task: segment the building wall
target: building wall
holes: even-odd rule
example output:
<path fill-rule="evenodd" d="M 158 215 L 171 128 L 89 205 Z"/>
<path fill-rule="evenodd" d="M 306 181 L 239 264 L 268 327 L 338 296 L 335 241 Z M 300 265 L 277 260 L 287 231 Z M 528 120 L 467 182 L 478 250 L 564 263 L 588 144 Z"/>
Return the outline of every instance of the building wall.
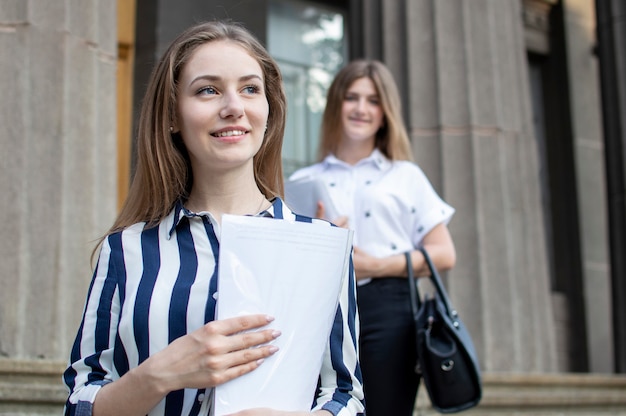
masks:
<path fill-rule="evenodd" d="M 558 333 L 550 285 L 539 176 L 538 151 L 533 136 L 521 1 L 513 0 L 458 2 L 431 0 L 396 2 L 367 0 L 348 2 L 353 11 L 360 10 L 350 38 L 362 40 L 354 46 L 354 54 L 381 59 L 391 67 L 405 96 L 405 108 L 415 156 L 444 198 L 458 209 L 450 228 L 458 248 L 458 267 L 445 277 L 453 300 L 473 334 L 485 373 L 547 373 L 568 370 L 558 365 Z M 42 402 L 58 407 L 64 392 L 58 380 L 75 334 L 91 275 L 90 255 L 96 239 L 112 224 L 117 205 L 116 114 L 116 5 L 109 0 L 65 1 L 3 0 L 0 4 L 0 86 L 5 98 L 0 103 L 0 176 L 2 237 L 0 250 L 0 375 L 0 411 L 38 401 L 27 393 L 37 387 Z M 586 342 L 591 372 L 611 372 L 611 317 L 606 218 L 597 61 L 589 52 L 595 41 L 593 0 L 565 0 L 568 56 L 575 151 L 575 175 L 579 201 L 586 320 L 589 332 Z M 145 69 L 177 30 L 196 20 L 200 2 L 138 1 L 137 49 L 149 54 L 142 62 L 139 51 L 137 73 Z M 254 22 L 254 4 L 247 2 L 245 11 L 231 8 L 226 11 L 233 19 Z M 214 0 L 207 16 L 222 17 Z M 264 19 L 256 19 L 260 38 Z M 143 83 L 136 75 L 134 86 Z"/>
<path fill-rule="evenodd" d="M 60 377 L 76 332 L 92 272 L 90 256 L 96 240 L 111 224 L 115 215 L 117 167 L 116 152 L 116 5 L 109 0 L 81 1 L 57 1 L 3 0 L 0 4 L 0 88 L 4 97 L 0 103 L 0 178 L 0 222 L 2 226 L 0 245 L 0 385 L 0 414 L 59 414 L 65 394 Z"/>
<path fill-rule="evenodd" d="M 606 177 L 601 111 L 599 76 L 597 57 L 594 53 L 594 47 L 597 43 L 596 30 L 596 20 L 594 2 L 586 0 L 569 0 L 564 2 L 567 54 L 569 73 L 569 84 L 576 169 L 575 175 L 578 189 L 579 220 L 581 235 L 581 249 L 584 298 L 587 332 L 587 347 L 590 371 L 609 373 L 614 369 L 613 350 L 610 266 L 608 239 Z"/>
<path fill-rule="evenodd" d="M 556 371 L 556 342 L 540 193 L 538 154 L 533 133 L 521 4 L 517 1 L 444 2 L 428 1 L 399 3 L 369 0 L 382 12 L 363 21 L 363 32 L 378 32 L 382 38 L 364 44 L 363 55 L 381 59 L 389 64 L 407 95 L 407 119 L 416 159 L 445 199 L 458 209 L 449 227 L 457 245 L 458 258 L 457 267 L 448 274 L 448 285 L 453 299 L 475 337 L 482 365 L 488 371 Z"/>
<path fill-rule="evenodd" d="M 115 3 L 105 0 L 86 2 L 45 2 L 18 0 L 5 0 L 0 5 L 0 85 L 4 98 L 0 104 L 0 174 L 2 239 L 0 247 L 0 359 L 19 360 L 65 361 L 77 328 L 91 274 L 90 255 L 95 241 L 111 224 L 115 211 L 116 182 L 115 75 L 116 56 Z"/>

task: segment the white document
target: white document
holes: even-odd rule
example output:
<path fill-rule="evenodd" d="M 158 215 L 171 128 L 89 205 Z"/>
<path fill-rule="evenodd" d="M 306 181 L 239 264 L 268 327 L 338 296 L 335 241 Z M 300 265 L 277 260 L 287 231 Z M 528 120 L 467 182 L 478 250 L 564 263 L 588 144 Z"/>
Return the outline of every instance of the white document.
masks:
<path fill-rule="evenodd" d="M 324 353 L 335 316 L 352 246 L 352 231 L 323 224 L 315 224 L 258 217 L 223 215 L 222 220 L 218 274 L 217 319 L 260 313 L 271 315 L 276 319 L 266 327 L 280 330 L 283 334 L 272 342 L 280 349 L 254 371 L 215 388 L 214 415 L 220 416 L 251 408 L 264 407 L 290 411 L 309 411 L 313 402 Z"/>
<path fill-rule="evenodd" d="M 314 177 L 305 177 L 300 179 L 285 181 L 285 202 L 295 213 L 315 218 L 317 209 L 317 202 L 322 200 L 325 210 L 325 219 L 333 221 L 340 216 L 322 180 Z"/>

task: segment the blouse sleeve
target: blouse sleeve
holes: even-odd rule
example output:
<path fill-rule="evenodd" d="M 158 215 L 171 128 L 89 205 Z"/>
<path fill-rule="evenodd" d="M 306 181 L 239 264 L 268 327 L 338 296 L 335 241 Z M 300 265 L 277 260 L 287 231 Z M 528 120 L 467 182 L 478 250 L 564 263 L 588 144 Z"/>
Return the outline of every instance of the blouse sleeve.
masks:
<path fill-rule="evenodd" d="M 327 344 L 320 377 L 321 384 L 319 393 L 313 410 L 326 410 L 337 416 L 360 415 L 364 414 L 364 398 L 361 373 L 358 357 L 358 347 L 359 325 L 356 303 L 356 295 L 355 276 L 353 267 L 352 258 L 350 258 L 349 266 L 345 276 L 340 299 L 329 339 Z"/>
<path fill-rule="evenodd" d="M 121 246 L 117 243 L 121 242 L 120 234 L 115 234 L 108 237 L 103 243 L 88 293 L 82 319 L 70 355 L 69 365 L 63 375 L 63 380 L 69 391 L 69 395 L 65 405 L 64 415 L 91 415 L 93 405 L 96 395 L 101 387 L 117 378 L 113 364 L 113 349 L 116 337 L 116 330 L 119 317 L 120 301 L 116 263 L 115 258 L 121 256 Z"/>
<path fill-rule="evenodd" d="M 413 175 L 409 176 L 415 190 L 411 195 L 414 199 L 413 203 L 419 213 L 412 237 L 414 246 L 417 247 L 421 244 L 422 239 L 436 226 L 442 223 L 448 224 L 455 212 L 455 209 L 443 200 L 438 194 L 422 170 L 417 165 L 413 165 L 414 170 Z"/>

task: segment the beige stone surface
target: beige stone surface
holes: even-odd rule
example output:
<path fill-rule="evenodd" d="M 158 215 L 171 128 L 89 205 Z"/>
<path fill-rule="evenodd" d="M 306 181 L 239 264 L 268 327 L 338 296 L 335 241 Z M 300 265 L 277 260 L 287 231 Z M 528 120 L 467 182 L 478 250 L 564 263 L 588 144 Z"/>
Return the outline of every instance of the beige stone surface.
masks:
<path fill-rule="evenodd" d="M 42 2 L 17 0 L 0 2 L 0 87 L 5 98 L 0 105 L 0 145 L 4 150 L 0 157 L 0 220 L 3 225 L 0 254 L 0 356 L 21 360 L 65 360 L 76 332 L 92 269 L 89 259 L 96 238 L 106 230 L 116 213 L 116 158 L 115 87 L 116 57 L 115 2 L 103 1 Z"/>
<path fill-rule="evenodd" d="M 608 415 L 620 416 L 626 414 L 626 376 L 617 376 L 593 374 L 565 374 L 561 373 L 549 374 L 488 373 L 483 375 L 483 398 L 478 406 L 461 414 L 468 415 L 485 415 L 504 416 L 527 415 L 557 416 L 574 414 L 591 416 Z M 61 413 L 67 392 L 61 382 L 61 375 L 66 366 L 63 362 L 44 360 L 12 360 L 0 359 L 0 416 L 15 415 L 57 415 Z M 438 415 L 430 406 L 426 390 L 421 384 L 414 416 Z"/>
<path fill-rule="evenodd" d="M 527 415 L 556 416 L 573 414 L 590 416 L 603 415 L 626 415 L 626 376 L 617 376 L 593 374 L 567 374 L 561 373 L 541 374 L 488 373 L 483 376 L 484 385 L 483 398 L 477 407 L 462 413 L 469 415 L 491 415 L 504 416 Z M 421 386 L 414 416 L 438 415 L 429 405 L 428 397 L 423 385 Z"/>
<path fill-rule="evenodd" d="M 577 184 L 578 207 L 580 214 L 580 225 L 586 318 L 590 372 L 613 372 L 613 362 L 612 313 L 610 297 L 610 273 L 607 217 L 598 213 L 607 213 L 606 172 L 602 127 L 600 93 L 597 82 L 580 82 L 584 80 L 600 79 L 597 57 L 591 52 L 597 43 L 595 29 L 595 9 L 593 0 L 568 0 L 565 4 L 565 18 L 571 103 L 576 169 L 575 177 Z"/>

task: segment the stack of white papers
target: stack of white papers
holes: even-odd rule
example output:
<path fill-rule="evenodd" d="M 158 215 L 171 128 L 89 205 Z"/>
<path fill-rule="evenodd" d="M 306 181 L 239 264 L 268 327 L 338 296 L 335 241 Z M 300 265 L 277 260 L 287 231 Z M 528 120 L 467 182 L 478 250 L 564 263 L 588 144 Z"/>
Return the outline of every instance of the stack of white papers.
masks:
<path fill-rule="evenodd" d="M 305 177 L 295 180 L 290 180 L 285 182 L 285 202 L 295 213 L 311 217 L 316 217 L 317 206 L 318 200 L 324 204 L 325 214 L 325 219 L 333 221 L 339 217 L 340 215 L 335 207 L 323 181 L 317 178 L 309 177 Z"/>
<path fill-rule="evenodd" d="M 218 278 L 217 319 L 259 313 L 271 315 L 276 319 L 266 327 L 279 329 L 283 334 L 272 342 L 280 348 L 274 355 L 266 359 L 260 367 L 252 372 L 219 386 L 215 389 L 214 414 L 220 416 L 251 408 L 264 407 L 290 411 L 309 411 L 313 402 L 324 353 L 336 312 L 341 289 L 348 265 L 352 242 L 352 232 L 346 229 L 320 224 L 296 222 L 259 217 L 224 215 L 222 221 Z"/>

